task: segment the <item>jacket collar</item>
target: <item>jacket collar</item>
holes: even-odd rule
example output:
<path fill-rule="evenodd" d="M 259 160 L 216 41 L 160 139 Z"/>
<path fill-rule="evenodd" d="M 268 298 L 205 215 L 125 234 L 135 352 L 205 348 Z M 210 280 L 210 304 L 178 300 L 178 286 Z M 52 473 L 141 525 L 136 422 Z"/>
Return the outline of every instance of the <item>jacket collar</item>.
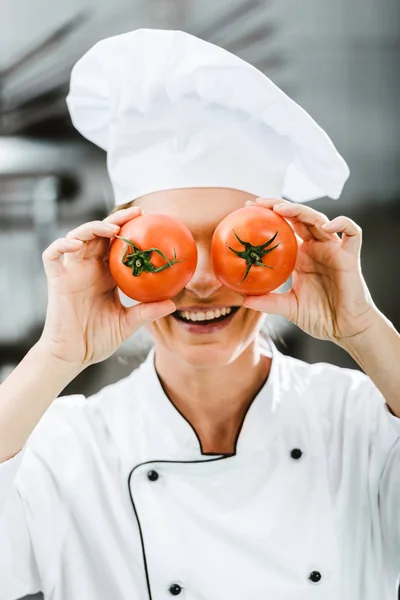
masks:
<path fill-rule="evenodd" d="M 149 428 L 148 435 L 156 445 L 160 459 L 179 460 L 185 461 L 196 460 L 210 460 L 222 455 L 202 454 L 199 440 L 192 426 L 177 409 L 165 393 L 161 384 L 155 368 L 155 350 L 153 347 L 139 370 L 140 386 L 145 407 L 146 413 L 149 412 Z M 274 415 L 281 400 L 280 387 L 282 363 L 283 355 L 280 354 L 271 340 L 265 340 L 260 337 L 260 348 L 263 355 L 272 356 L 271 369 L 267 380 L 252 402 L 247 411 L 236 441 L 236 452 L 233 456 L 239 457 L 265 450 L 265 446 L 270 444 L 274 431 L 273 425 Z"/>

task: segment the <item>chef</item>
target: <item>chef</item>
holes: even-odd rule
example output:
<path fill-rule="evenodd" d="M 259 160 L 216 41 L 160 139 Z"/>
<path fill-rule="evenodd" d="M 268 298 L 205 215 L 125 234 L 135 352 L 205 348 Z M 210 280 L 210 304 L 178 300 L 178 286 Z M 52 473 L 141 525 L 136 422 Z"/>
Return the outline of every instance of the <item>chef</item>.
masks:
<path fill-rule="evenodd" d="M 322 196 L 338 197 L 350 171 L 324 131 L 262 73 L 229 52 L 183 32 L 141 29 L 99 41 L 74 65 L 67 102 L 75 128 L 105 151 L 117 209 L 104 220 L 83 224 L 51 244 L 42 255 L 48 283 L 48 307 L 42 337 L 0 387 L 0 600 L 10 600 L 42 590 L 47 600 L 164 600 L 176 595 L 186 600 L 394 600 L 400 561 L 400 336 L 371 299 L 360 268 L 361 229 L 345 215 L 330 220 L 303 202 Z M 123 224 L 144 211 L 178 217 L 192 230 L 200 256 L 194 277 L 173 300 L 130 306 L 122 304 L 106 263 L 109 242 Z M 290 291 L 246 298 L 223 286 L 213 273 L 209 250 L 212 233 L 222 219 L 247 203 L 274 210 L 292 224 L 300 245 Z M 313 337 L 329 340 L 347 351 L 360 365 L 362 372 L 321 363 L 310 365 L 280 353 L 261 329 L 267 313 L 282 315 Z M 125 378 L 89 397 L 59 394 L 84 369 L 111 356 L 141 326 L 147 326 L 155 343 L 144 363 Z"/>

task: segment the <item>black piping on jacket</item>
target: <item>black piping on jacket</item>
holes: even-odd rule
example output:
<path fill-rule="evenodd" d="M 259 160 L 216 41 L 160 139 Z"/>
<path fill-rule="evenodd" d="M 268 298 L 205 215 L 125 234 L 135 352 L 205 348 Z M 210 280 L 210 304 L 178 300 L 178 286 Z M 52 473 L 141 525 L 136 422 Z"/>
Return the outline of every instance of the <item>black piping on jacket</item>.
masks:
<path fill-rule="evenodd" d="M 236 456 L 238 440 L 247 414 L 254 401 L 264 386 L 268 378 L 268 375 L 247 406 L 236 434 L 234 445 L 234 453 L 228 454 L 204 453 L 202 448 L 201 441 L 196 431 L 192 425 L 175 405 L 166 393 L 166 392 L 159 377 L 159 380 L 161 385 L 167 398 L 180 415 L 182 416 L 192 429 L 198 440 L 202 456 L 216 456 L 216 458 L 211 459 L 186 461 L 158 460 L 146 461 L 135 466 L 131 471 L 128 477 L 128 486 L 129 494 L 137 522 L 138 526 L 141 544 L 149 600 L 152 600 L 151 588 L 146 555 L 143 533 L 140 521 L 132 495 L 130 483 L 132 475 L 137 468 L 145 465 L 149 465 L 154 463 L 191 464 L 219 461 Z"/>
<path fill-rule="evenodd" d="M 169 460 L 161 460 L 147 461 L 143 463 L 140 463 L 133 468 L 128 477 L 128 486 L 130 498 L 138 525 L 141 544 L 144 567 L 149 600 L 152 600 L 151 587 L 144 541 L 143 533 L 139 517 L 133 498 L 131 491 L 130 482 L 132 475 L 137 468 L 146 465 L 158 464 L 162 463 L 183 464 L 213 462 L 226 459 L 235 455 L 229 454 L 227 455 L 217 455 L 219 457 L 208 460 L 177 461 Z"/>

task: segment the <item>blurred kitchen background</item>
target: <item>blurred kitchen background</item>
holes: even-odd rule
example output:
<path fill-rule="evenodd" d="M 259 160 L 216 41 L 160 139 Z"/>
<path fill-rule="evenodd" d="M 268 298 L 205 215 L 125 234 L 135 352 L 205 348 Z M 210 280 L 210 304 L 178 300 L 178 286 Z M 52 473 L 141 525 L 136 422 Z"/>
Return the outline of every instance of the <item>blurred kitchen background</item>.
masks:
<path fill-rule="evenodd" d="M 229 49 L 261 70 L 312 115 L 329 134 L 351 168 L 351 175 L 340 200 L 316 200 L 311 205 L 331 217 L 345 213 L 363 227 L 364 239 L 362 262 L 366 280 L 378 307 L 400 329 L 400 293 L 399 274 L 400 212 L 399 55 L 400 3 L 394 0 L 143 0 L 1 0 L 0 11 L 0 381 L 6 377 L 40 336 L 46 310 L 46 282 L 40 255 L 53 240 L 85 221 L 104 218 L 113 205 L 104 153 L 85 140 L 72 127 L 65 104 L 71 68 L 77 59 L 99 39 L 140 27 L 181 29 Z M 125 344 L 114 357 L 83 372 L 65 391 L 89 394 L 125 375 L 142 360 L 151 342 L 143 331 Z M 272 322 L 280 350 L 311 362 L 326 361 L 356 368 L 352 359 L 333 344 L 314 340 L 279 318 Z"/>

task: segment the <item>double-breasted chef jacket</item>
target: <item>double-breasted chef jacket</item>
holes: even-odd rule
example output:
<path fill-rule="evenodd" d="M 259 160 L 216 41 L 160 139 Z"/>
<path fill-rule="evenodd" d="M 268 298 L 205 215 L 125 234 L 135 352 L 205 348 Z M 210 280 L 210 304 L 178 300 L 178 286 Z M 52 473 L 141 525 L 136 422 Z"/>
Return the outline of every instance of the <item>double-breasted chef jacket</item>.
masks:
<path fill-rule="evenodd" d="M 251 403 L 240 429 L 234 455 L 203 455 L 195 431 L 166 396 L 154 368 L 154 349 L 141 366 L 125 378 L 86 398 L 80 395 L 59 397 L 48 409 L 20 453 L 0 465 L 1 516 L 0 537 L 0 600 L 11 600 L 41 590 L 47 600 L 165 600 L 174 596 L 187 600 L 394 600 L 400 564 L 400 419 L 390 413 L 381 394 L 364 373 L 323 363 L 311 365 L 284 355 L 271 343 L 262 350 L 273 354 L 269 378 Z"/>

